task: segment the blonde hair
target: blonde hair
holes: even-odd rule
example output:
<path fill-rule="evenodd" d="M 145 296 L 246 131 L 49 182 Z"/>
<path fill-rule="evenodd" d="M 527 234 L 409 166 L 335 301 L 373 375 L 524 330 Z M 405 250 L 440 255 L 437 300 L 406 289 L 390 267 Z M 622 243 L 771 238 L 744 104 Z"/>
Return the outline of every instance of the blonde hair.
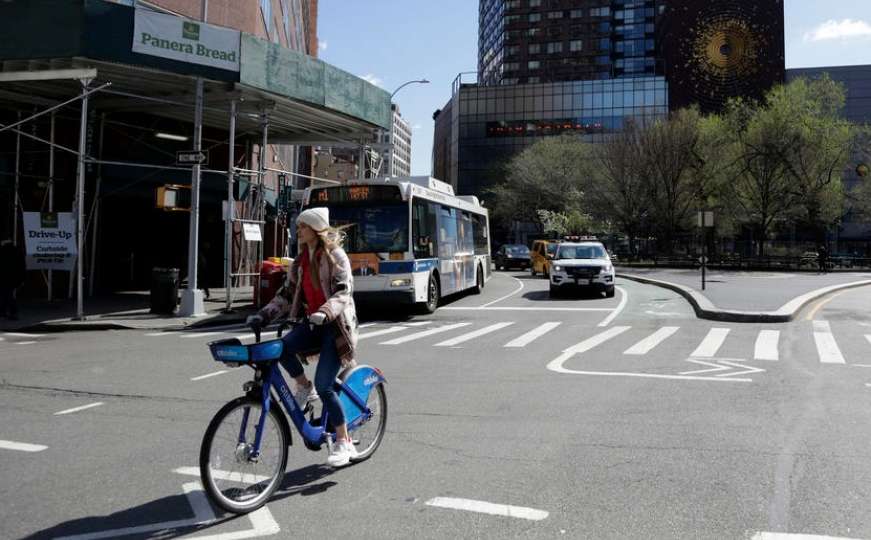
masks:
<path fill-rule="evenodd" d="M 332 264 L 335 264 L 335 260 L 332 254 L 333 249 L 341 248 L 346 237 L 344 230 L 349 226 L 344 226 L 337 228 L 329 227 L 321 231 L 314 231 L 318 239 L 317 246 L 313 253 L 313 257 L 309 261 L 309 271 L 311 278 L 312 286 L 320 287 L 319 274 L 319 266 L 316 259 L 317 252 L 322 249 Z"/>

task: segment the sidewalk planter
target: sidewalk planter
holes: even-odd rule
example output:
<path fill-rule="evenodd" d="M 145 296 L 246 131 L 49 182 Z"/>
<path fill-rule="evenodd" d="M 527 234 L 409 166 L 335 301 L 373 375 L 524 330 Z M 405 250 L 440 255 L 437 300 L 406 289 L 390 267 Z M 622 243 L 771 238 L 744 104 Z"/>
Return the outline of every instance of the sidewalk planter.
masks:
<path fill-rule="evenodd" d="M 153 268 L 152 273 L 152 282 L 150 294 L 150 312 L 160 314 L 174 314 L 178 303 L 179 275 L 179 268 Z"/>

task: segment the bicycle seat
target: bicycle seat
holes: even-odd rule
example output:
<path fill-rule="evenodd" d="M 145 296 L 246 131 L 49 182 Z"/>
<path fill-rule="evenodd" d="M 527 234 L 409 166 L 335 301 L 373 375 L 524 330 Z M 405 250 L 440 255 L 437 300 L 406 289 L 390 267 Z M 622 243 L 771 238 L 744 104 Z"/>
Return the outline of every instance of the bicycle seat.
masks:
<path fill-rule="evenodd" d="M 228 364 L 237 363 L 266 362 L 278 360 L 282 354 L 283 348 L 283 342 L 279 339 L 266 341 L 248 345 L 242 344 L 238 337 L 207 343 L 213 356 L 214 360 Z"/>

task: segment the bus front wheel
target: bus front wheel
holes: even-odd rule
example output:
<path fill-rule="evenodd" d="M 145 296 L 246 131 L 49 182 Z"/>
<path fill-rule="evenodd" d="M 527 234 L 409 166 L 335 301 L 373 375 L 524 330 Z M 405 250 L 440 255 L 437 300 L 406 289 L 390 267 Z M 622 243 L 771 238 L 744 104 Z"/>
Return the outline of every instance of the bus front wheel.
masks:
<path fill-rule="evenodd" d="M 428 314 L 434 313 L 438 307 L 440 296 L 440 289 L 437 276 L 434 272 L 430 275 L 427 292 L 427 300 L 421 304 L 421 311 Z"/>

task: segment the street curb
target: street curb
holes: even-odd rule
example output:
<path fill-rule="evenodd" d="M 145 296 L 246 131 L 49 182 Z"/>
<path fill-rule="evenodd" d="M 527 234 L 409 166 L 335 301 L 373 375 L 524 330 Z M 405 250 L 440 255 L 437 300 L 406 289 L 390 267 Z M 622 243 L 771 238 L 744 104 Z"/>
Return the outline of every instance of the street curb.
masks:
<path fill-rule="evenodd" d="M 749 311 L 727 310 L 718 309 L 709 299 L 694 289 L 675 283 L 631 274 L 617 273 L 618 277 L 665 288 L 676 292 L 689 301 L 698 318 L 709 320 L 727 322 L 758 323 L 781 323 L 793 321 L 800 310 L 810 302 L 833 292 L 847 289 L 871 285 L 871 280 L 865 280 L 829 286 L 811 291 L 791 300 L 775 311 Z"/>
<path fill-rule="evenodd" d="M 95 322 L 84 321 L 78 322 L 74 321 L 64 322 L 43 322 L 11 329 L 0 330 L 0 332 L 36 332 L 47 333 L 78 332 L 113 330 L 165 331 L 169 332 L 196 329 L 203 329 L 212 327 L 244 323 L 249 313 L 240 313 L 245 310 L 239 309 L 240 315 L 226 318 L 213 318 L 193 321 L 188 324 L 139 325 L 127 324 L 117 321 Z"/>

